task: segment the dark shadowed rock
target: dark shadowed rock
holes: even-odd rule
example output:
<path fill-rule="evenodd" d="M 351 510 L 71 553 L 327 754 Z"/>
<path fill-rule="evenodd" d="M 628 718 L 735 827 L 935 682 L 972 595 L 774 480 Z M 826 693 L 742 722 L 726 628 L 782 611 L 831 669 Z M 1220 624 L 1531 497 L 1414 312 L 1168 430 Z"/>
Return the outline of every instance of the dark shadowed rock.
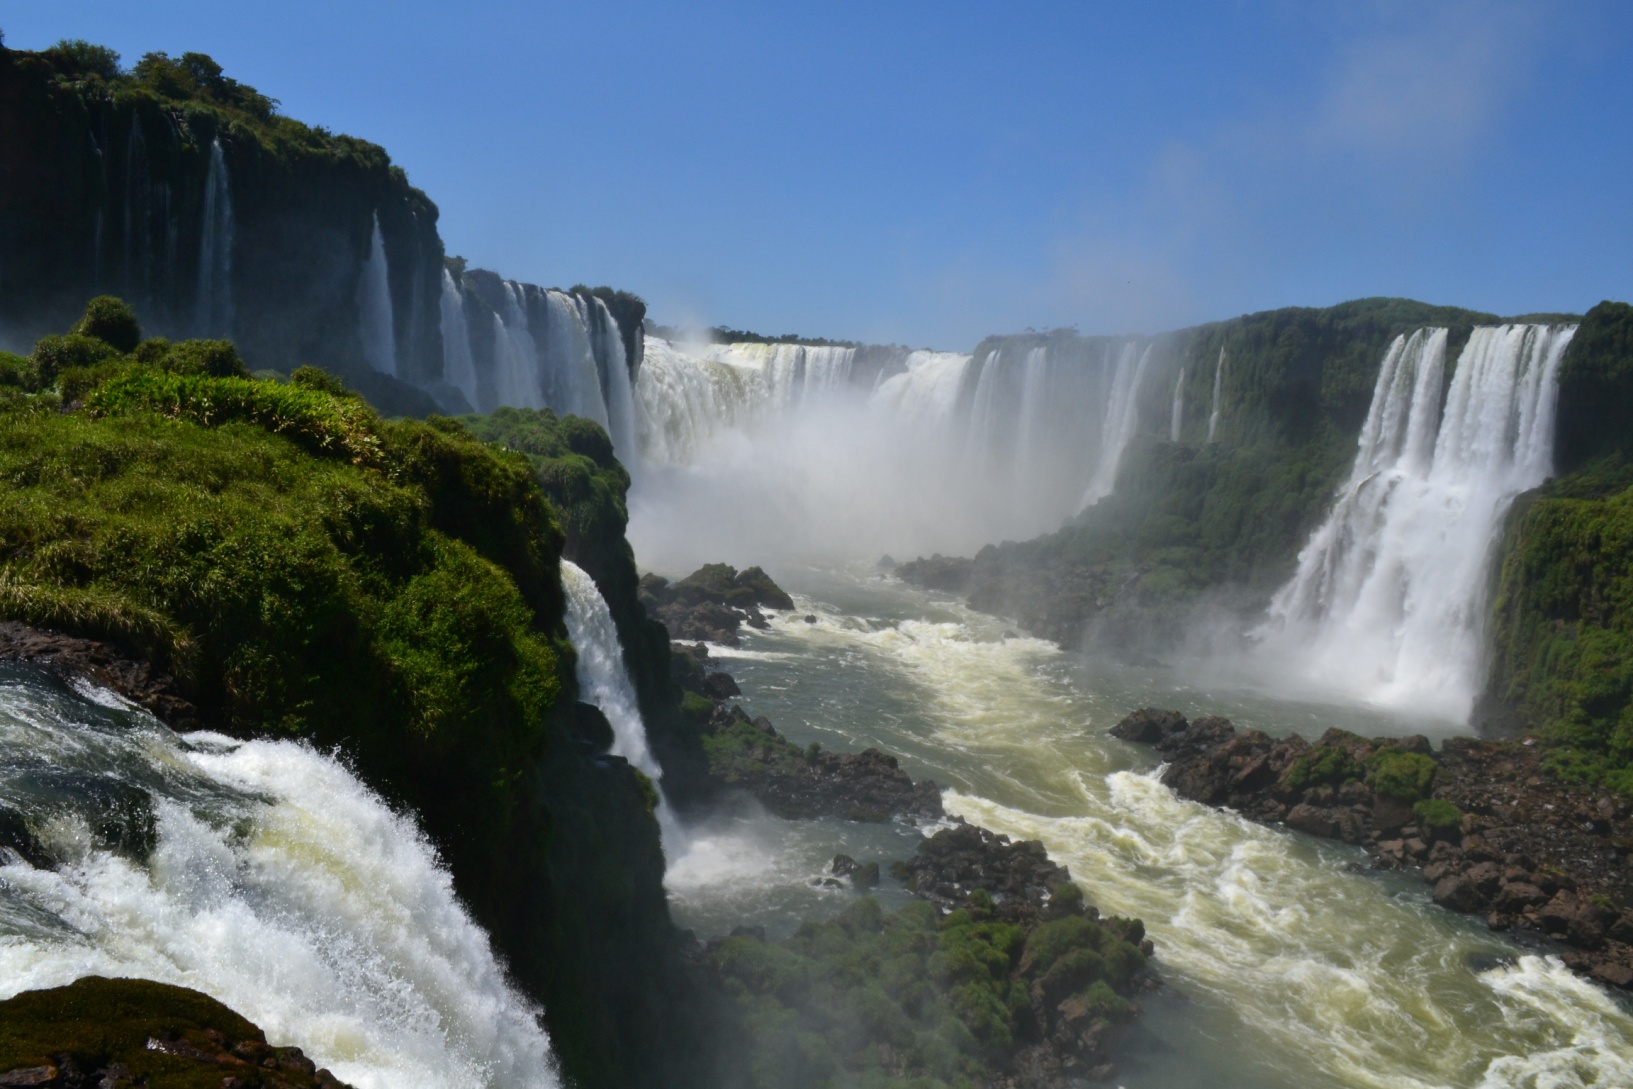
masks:
<path fill-rule="evenodd" d="M 904 582 L 922 588 L 956 593 L 964 591 L 968 588 L 974 561 L 966 558 L 946 557 L 938 553 L 927 558 L 923 557 L 895 566 L 893 574 Z"/>
<path fill-rule="evenodd" d="M 1177 711 L 1145 708 L 1131 713 L 1110 729 L 1111 735 L 1127 741 L 1152 745 L 1159 747 L 1168 739 L 1183 732 L 1189 724 L 1184 716 Z"/>

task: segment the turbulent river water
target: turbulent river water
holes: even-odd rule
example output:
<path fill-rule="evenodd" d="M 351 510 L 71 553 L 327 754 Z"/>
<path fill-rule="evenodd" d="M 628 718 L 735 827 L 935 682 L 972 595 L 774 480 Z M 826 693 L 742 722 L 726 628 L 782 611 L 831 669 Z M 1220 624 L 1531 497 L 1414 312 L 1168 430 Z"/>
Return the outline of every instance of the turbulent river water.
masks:
<path fill-rule="evenodd" d="M 1150 998 L 1117 1080 L 1128 1089 L 1307 1089 L 1311 1087 L 1625 1087 L 1633 1084 L 1633 1007 L 1568 973 L 1559 962 L 1433 905 L 1417 876 L 1374 873 L 1359 850 L 1257 825 L 1172 796 L 1157 780 L 1154 753 L 1106 735 L 1125 712 L 1146 704 L 1229 716 L 1240 726 L 1315 736 L 1334 724 L 1371 735 L 1423 732 L 1435 739 L 1465 730 L 1453 721 L 1405 720 L 1383 710 L 1286 701 L 1184 667 L 1127 670 L 1077 658 L 960 606 L 860 568 L 775 570 L 799 606 L 735 648 L 715 650 L 742 686 L 745 708 L 768 716 L 790 740 L 846 750 L 875 745 L 900 755 L 909 772 L 941 782 L 948 811 L 1013 837 L 1041 839 L 1104 911 L 1142 917 L 1155 943 L 1163 990 Z M 783 935 L 801 918 L 838 912 L 854 894 L 823 883 L 823 868 L 840 850 L 863 861 L 905 858 L 925 828 L 794 821 L 744 814 L 692 831 L 686 854 L 672 860 L 668 881 L 679 921 L 709 936 L 749 920 Z M 905 892 L 886 887 L 887 903 L 903 902 Z"/>

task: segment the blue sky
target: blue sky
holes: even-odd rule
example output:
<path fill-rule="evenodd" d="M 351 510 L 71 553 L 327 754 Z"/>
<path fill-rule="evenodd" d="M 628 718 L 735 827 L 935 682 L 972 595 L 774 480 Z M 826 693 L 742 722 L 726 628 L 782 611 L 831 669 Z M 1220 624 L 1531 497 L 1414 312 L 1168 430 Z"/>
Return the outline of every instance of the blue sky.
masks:
<path fill-rule="evenodd" d="M 299 119 L 380 142 L 440 206 L 447 250 L 511 277 L 547 284 L 610 283 L 644 295 L 656 319 L 966 349 L 984 334 L 1073 324 L 1088 333 L 1151 331 L 1285 305 L 1325 305 L 1365 295 L 1401 295 L 1504 313 L 1585 309 L 1605 297 L 1633 299 L 1633 6 L 1619 0 L 1548 3 L 882 3 L 390 3 L 56 0 L 5 10 L 0 22 L 13 49 L 79 36 L 118 49 L 129 64 L 147 50 L 206 52 Z"/>

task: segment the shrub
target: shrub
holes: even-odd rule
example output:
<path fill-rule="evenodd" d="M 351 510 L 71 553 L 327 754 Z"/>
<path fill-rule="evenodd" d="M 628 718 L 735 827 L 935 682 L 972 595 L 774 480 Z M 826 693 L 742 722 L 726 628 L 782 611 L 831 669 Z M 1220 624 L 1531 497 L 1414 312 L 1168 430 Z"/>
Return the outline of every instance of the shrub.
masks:
<path fill-rule="evenodd" d="M 121 354 L 128 354 L 136 350 L 142 338 L 139 324 L 132 308 L 122 300 L 113 296 L 98 296 L 89 301 L 82 316 L 71 329 L 69 333 L 97 338 Z"/>
<path fill-rule="evenodd" d="M 1415 801 L 1427 796 L 1435 775 L 1436 765 L 1432 758 L 1423 754 L 1383 748 L 1369 760 L 1371 771 L 1366 782 L 1376 794 L 1405 801 Z"/>
<path fill-rule="evenodd" d="M 73 368 L 90 368 L 117 357 L 119 352 L 101 339 L 81 334 L 71 334 L 45 337 L 36 342 L 30 360 L 38 386 L 42 388 L 54 386 L 60 373 Z"/>
<path fill-rule="evenodd" d="M 1420 824 L 1438 837 L 1445 838 L 1461 834 L 1463 813 L 1454 803 L 1440 799 L 1426 799 L 1414 803 L 1413 812 Z"/>
<path fill-rule="evenodd" d="M 239 355 L 235 344 L 228 340 L 188 340 L 174 344 L 158 362 L 163 369 L 179 374 L 205 376 L 219 378 L 250 378 L 249 372 Z"/>

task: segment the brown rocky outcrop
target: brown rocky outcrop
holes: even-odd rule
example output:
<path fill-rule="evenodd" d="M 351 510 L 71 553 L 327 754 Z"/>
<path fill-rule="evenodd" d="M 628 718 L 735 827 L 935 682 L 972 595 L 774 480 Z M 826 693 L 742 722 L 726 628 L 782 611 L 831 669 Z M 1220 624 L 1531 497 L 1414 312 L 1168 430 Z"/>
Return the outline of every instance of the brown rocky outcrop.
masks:
<path fill-rule="evenodd" d="M 1540 745 L 1532 739 L 1502 742 L 1449 738 L 1437 754 L 1423 737 L 1369 739 L 1332 729 L 1313 744 L 1295 735 L 1276 740 L 1259 731 L 1238 732 L 1228 720 L 1211 716 L 1188 722 L 1176 712 L 1145 709 L 1129 715 L 1110 731 L 1115 736 L 1153 745 L 1168 758 L 1162 781 L 1178 794 L 1206 804 L 1233 809 L 1255 820 L 1363 847 L 1380 868 L 1420 867 L 1435 902 L 1447 909 L 1482 916 L 1492 929 L 1513 930 L 1551 944 L 1572 969 L 1616 987 L 1633 989 L 1633 804 L 1619 796 L 1573 789 L 1545 773 Z M 1422 792 L 1414 799 L 1401 778 L 1407 772 L 1419 774 Z"/>

